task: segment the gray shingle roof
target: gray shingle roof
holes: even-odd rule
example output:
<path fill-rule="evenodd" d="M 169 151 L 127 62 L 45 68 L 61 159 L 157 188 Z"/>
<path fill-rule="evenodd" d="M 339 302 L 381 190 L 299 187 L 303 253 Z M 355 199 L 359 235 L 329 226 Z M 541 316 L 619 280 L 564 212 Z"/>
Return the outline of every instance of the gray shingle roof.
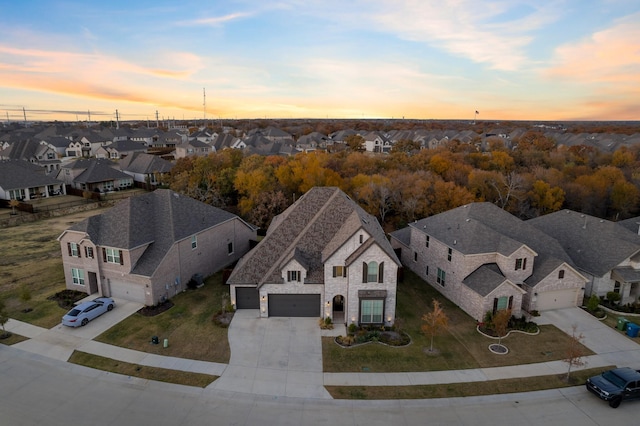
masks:
<path fill-rule="evenodd" d="M 231 213 L 165 189 L 159 189 L 153 192 L 123 200 L 104 213 L 89 218 L 72 226 L 70 230 L 88 233 L 91 241 L 96 245 L 123 249 L 129 249 L 149 245 L 131 273 L 147 276 L 151 276 L 174 243 L 210 228 L 237 217 Z"/>
<path fill-rule="evenodd" d="M 162 173 L 169 173 L 173 167 L 172 163 L 158 156 L 142 152 L 135 152 L 120 160 L 119 165 L 121 170 L 139 174 Z"/>
<path fill-rule="evenodd" d="M 109 160 L 103 159 L 79 159 L 62 168 L 83 169 L 85 170 L 73 180 L 77 183 L 95 183 L 107 181 L 115 179 L 131 179 L 131 177 L 117 169 L 117 165 Z"/>
<path fill-rule="evenodd" d="M 48 185 L 58 185 L 62 182 L 45 174 L 44 168 L 24 160 L 0 160 L 0 187 L 6 191 L 14 189 L 24 189 Z"/>
<path fill-rule="evenodd" d="M 324 283 L 324 271 L 323 267 L 325 260 L 347 241 L 351 236 L 361 228 L 368 232 L 379 246 L 396 262 L 400 264 L 379 223 L 339 189 L 334 187 L 315 187 L 308 192 L 272 221 L 266 236 L 253 250 L 243 257 L 228 280 L 229 284 L 251 284 L 259 286 L 266 282 L 275 283 L 282 281 L 281 274 L 282 267 L 294 257 L 308 266 L 306 283 Z"/>
<path fill-rule="evenodd" d="M 537 255 L 532 275 L 524 282 L 533 287 L 542 279 L 563 263 L 573 267 L 575 266 L 571 258 L 565 251 L 558 241 L 530 224 L 521 220 L 491 203 L 485 202 L 465 205 L 443 213 L 420 220 L 409 225 L 431 236 L 463 254 L 490 253 L 495 252 L 508 256 L 524 245 L 535 251 Z"/>
<path fill-rule="evenodd" d="M 487 264 L 481 266 L 462 280 L 463 284 L 478 294 L 484 297 L 488 295 L 506 281 L 506 277 L 505 277 L 497 264 L 493 263 Z"/>
<path fill-rule="evenodd" d="M 577 267 L 595 276 L 602 276 L 626 259 L 637 253 L 640 249 L 640 235 L 622 226 L 617 223 L 569 210 L 563 210 L 526 221 L 532 226 L 557 239 Z"/>

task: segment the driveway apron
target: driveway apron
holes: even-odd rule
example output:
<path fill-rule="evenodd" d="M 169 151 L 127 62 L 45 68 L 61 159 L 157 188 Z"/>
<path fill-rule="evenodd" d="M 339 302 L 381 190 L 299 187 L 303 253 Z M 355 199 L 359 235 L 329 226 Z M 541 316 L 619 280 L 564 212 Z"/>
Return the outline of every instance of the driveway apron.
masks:
<path fill-rule="evenodd" d="M 533 319 L 539 324 L 552 324 L 569 335 L 573 332 L 572 327 L 576 325 L 576 333 L 583 335 L 583 344 L 601 357 L 607 364 L 632 367 L 640 370 L 640 346 L 628 337 L 612 329 L 588 313 L 579 308 L 569 308 L 542 312 L 540 317 Z"/>
<path fill-rule="evenodd" d="M 230 325 L 228 335 L 231 352 L 229 364 L 220 378 L 211 384 L 210 388 L 227 391 L 277 396 L 320 398 L 331 398 L 323 385 L 321 332 L 316 318 L 283 318 L 279 317 L 259 318 L 259 310 L 237 310 Z"/>

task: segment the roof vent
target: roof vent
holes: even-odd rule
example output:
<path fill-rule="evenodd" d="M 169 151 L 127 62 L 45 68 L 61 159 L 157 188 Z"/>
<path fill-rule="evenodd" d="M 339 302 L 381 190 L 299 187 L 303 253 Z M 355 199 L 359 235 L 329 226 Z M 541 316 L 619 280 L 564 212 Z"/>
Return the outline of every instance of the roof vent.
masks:
<path fill-rule="evenodd" d="M 470 219 L 468 218 L 467 217 L 466 222 L 470 222 Z"/>

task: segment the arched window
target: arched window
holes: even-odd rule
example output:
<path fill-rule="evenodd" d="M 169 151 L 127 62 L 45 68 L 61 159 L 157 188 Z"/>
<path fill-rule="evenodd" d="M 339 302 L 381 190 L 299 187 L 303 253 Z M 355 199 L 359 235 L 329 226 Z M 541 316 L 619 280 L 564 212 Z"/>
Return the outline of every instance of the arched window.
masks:
<path fill-rule="evenodd" d="M 379 264 L 374 261 L 368 262 L 370 263 L 363 262 L 363 283 L 374 282 L 383 283 L 384 262 Z"/>

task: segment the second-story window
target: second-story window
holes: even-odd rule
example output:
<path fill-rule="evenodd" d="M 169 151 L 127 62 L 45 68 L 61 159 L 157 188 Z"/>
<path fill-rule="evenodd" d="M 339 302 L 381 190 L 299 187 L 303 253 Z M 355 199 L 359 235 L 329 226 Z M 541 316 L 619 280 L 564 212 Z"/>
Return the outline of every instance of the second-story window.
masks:
<path fill-rule="evenodd" d="M 68 248 L 69 256 L 76 257 L 80 257 L 80 252 L 78 244 L 73 242 L 69 242 L 71 243 L 68 243 Z"/>
<path fill-rule="evenodd" d="M 518 258 L 517 260 L 516 258 L 515 269 L 516 270 L 521 270 L 519 269 L 526 270 L 526 258 Z"/>
<path fill-rule="evenodd" d="M 428 235 L 426 235 L 426 241 L 425 245 L 428 249 L 430 242 L 430 236 Z"/>
<path fill-rule="evenodd" d="M 109 248 L 103 248 L 103 258 L 104 262 L 109 263 L 118 264 L 123 265 L 122 251 L 117 249 Z"/>
<path fill-rule="evenodd" d="M 346 277 L 346 269 L 348 269 L 344 266 L 333 266 L 333 277 Z"/>
<path fill-rule="evenodd" d="M 197 248 L 197 236 L 195 235 L 194 234 L 191 238 L 191 248 L 193 249 Z"/>
<path fill-rule="evenodd" d="M 452 260 L 452 248 L 448 248 L 448 251 L 447 260 L 450 261 Z"/>

